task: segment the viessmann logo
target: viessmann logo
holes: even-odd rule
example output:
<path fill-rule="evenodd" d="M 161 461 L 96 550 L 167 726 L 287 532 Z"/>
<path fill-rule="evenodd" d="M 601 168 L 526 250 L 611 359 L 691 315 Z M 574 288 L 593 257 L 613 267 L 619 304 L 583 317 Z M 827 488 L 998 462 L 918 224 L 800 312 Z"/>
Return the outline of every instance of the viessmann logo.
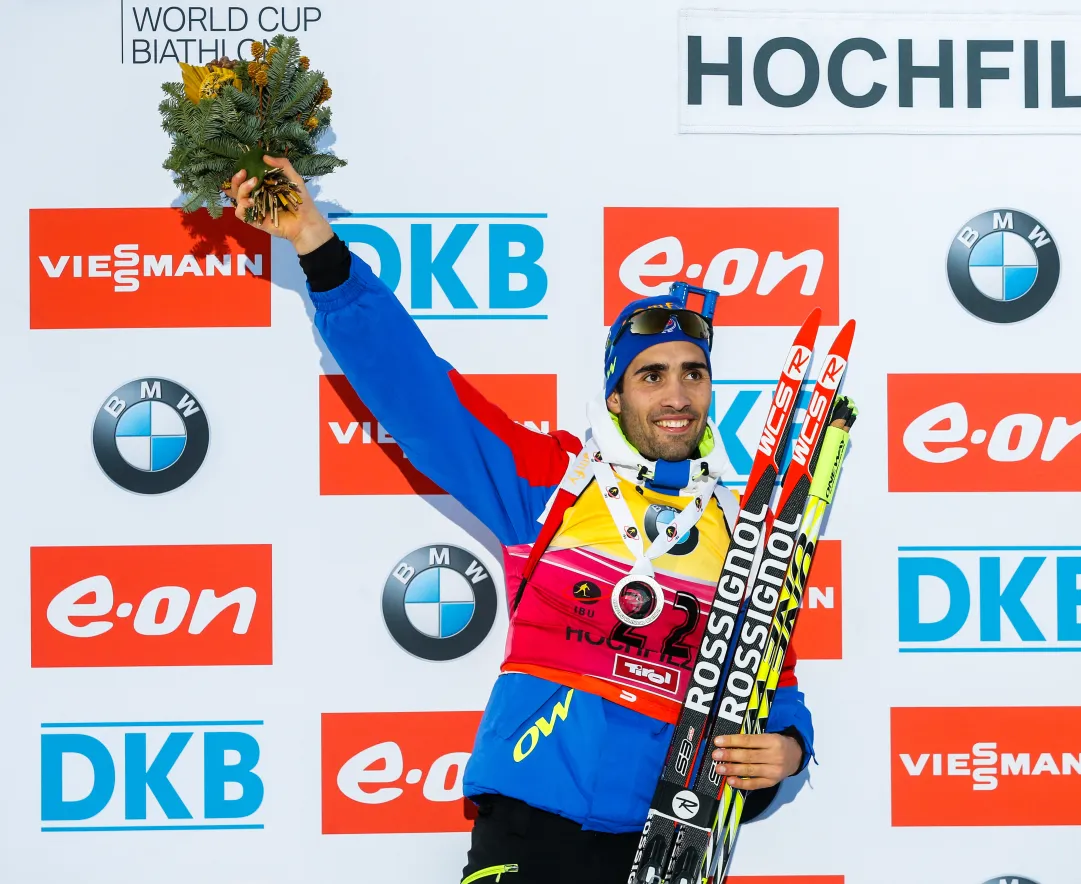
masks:
<path fill-rule="evenodd" d="M 1081 374 L 900 374 L 887 376 L 889 491 L 901 492 L 1081 491 Z"/>
<path fill-rule="evenodd" d="M 227 214 L 213 221 L 204 210 L 187 216 L 178 208 L 103 209 L 30 209 L 30 325 L 32 329 L 207 327 L 270 326 L 270 237 Z"/>
<path fill-rule="evenodd" d="M 31 549 L 31 667 L 96 667 L 272 664 L 272 551 L 270 545 L 194 545 L 190 546 L 35 547 Z"/>
<path fill-rule="evenodd" d="M 421 474 L 406 458 L 400 447 L 355 393 L 344 375 L 322 375 L 319 380 L 320 434 L 320 492 L 325 495 L 430 494 L 445 493 L 436 484 Z M 471 375 L 464 379 L 470 387 L 529 431 L 546 432 L 556 429 L 556 375 Z"/>
<path fill-rule="evenodd" d="M 469 831 L 473 823 L 467 818 L 462 789 L 464 769 L 469 758 L 482 712 L 457 712 L 355 713 L 323 713 L 322 718 L 322 830 L 323 834 L 458 832 Z"/>
<path fill-rule="evenodd" d="M 799 326 L 813 307 L 821 306 L 824 326 L 838 324 L 838 209 L 832 208 L 605 208 L 604 215 L 604 322 L 611 325 L 622 308 L 636 298 L 664 294 L 672 281 L 685 280 L 719 292 L 723 300 L 716 308 L 727 326 Z"/>
<path fill-rule="evenodd" d="M 988 826 L 1081 825 L 1081 707 L 975 707 L 971 708 L 895 708 L 891 710 L 891 738 L 892 818 L 893 826 Z"/>

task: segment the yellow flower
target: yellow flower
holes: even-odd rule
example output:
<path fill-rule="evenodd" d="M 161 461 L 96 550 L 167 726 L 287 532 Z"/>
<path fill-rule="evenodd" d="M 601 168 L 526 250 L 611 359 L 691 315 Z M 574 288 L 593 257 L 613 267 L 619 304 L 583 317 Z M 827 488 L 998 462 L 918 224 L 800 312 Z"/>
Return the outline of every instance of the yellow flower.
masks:
<path fill-rule="evenodd" d="M 260 87 L 264 87 L 267 85 L 268 79 L 267 73 L 265 69 L 260 69 L 253 78 L 255 83 Z"/>
<path fill-rule="evenodd" d="M 308 118 L 304 125 L 310 130 L 314 130 L 318 125 L 318 119 L 313 116 Z"/>
<path fill-rule="evenodd" d="M 304 55 L 299 58 L 299 66 L 302 71 L 308 71 L 310 64 L 310 59 Z"/>
<path fill-rule="evenodd" d="M 264 52 L 264 47 L 262 43 L 254 40 L 251 45 L 252 56 L 257 59 L 261 58 Z"/>
<path fill-rule="evenodd" d="M 227 68 L 211 68 L 204 66 L 195 66 L 180 62 L 186 95 L 193 104 L 198 104 L 202 98 L 216 97 L 224 85 L 235 82 L 236 77 L 233 71 Z"/>
<path fill-rule="evenodd" d="M 249 78 L 254 79 L 254 78 L 260 69 L 260 65 L 257 61 L 253 61 L 248 63 L 247 69 Z"/>
<path fill-rule="evenodd" d="M 278 51 L 278 47 L 271 46 L 267 51 L 267 60 L 269 61 Z"/>

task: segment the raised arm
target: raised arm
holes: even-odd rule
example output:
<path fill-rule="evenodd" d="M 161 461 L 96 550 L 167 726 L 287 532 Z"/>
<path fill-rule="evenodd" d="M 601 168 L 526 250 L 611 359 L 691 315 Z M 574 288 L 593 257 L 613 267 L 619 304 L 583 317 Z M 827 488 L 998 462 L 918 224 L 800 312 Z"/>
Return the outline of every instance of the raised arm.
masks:
<path fill-rule="evenodd" d="M 267 220 L 259 228 L 294 243 L 307 276 L 309 293 L 316 308 L 315 325 L 356 393 L 394 438 L 415 467 L 457 499 L 506 544 L 533 541 L 540 527 L 536 520 L 581 443 L 567 433 L 542 434 L 518 425 L 434 353 L 412 318 L 389 289 L 359 257 L 350 253 L 315 207 L 300 178 L 287 161 L 267 157 L 267 163 L 281 168 L 302 190 L 303 202 L 296 213 L 279 213 L 277 229 Z M 254 180 L 242 181 L 243 173 L 237 173 L 228 192 L 237 199 L 237 215 L 243 220 Z"/>

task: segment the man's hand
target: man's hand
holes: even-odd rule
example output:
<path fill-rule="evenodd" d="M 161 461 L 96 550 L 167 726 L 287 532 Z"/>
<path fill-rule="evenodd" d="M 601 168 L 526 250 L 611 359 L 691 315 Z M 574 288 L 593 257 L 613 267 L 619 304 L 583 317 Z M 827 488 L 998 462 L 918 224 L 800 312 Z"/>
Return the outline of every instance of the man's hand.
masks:
<path fill-rule="evenodd" d="M 798 741 L 791 736 L 773 733 L 760 734 L 744 734 L 716 737 L 712 760 L 720 762 L 717 766 L 718 773 L 727 776 L 731 787 L 747 790 L 766 788 L 775 785 L 798 770 L 802 759 L 802 750 Z"/>
<path fill-rule="evenodd" d="M 294 212 L 278 211 L 278 227 L 274 225 L 268 213 L 261 223 L 250 225 L 270 234 L 290 240 L 299 255 L 307 254 L 333 237 L 333 232 L 328 222 L 316 207 L 302 179 L 287 159 L 265 155 L 263 159 L 267 165 L 282 169 L 287 178 L 298 186 L 302 201 Z M 257 184 L 257 178 L 244 179 L 245 172 L 241 170 L 234 175 L 228 188 L 224 188 L 223 192 L 236 202 L 235 216 L 244 223 L 246 210 L 253 204 L 250 194 Z"/>

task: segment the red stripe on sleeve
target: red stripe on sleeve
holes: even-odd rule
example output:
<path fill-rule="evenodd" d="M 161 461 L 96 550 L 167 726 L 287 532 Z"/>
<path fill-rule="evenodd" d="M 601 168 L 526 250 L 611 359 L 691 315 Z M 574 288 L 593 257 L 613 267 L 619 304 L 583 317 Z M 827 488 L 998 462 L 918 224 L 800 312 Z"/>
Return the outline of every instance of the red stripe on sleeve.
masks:
<path fill-rule="evenodd" d="M 790 642 L 785 656 L 785 660 L 779 680 L 778 687 L 798 687 L 798 684 L 795 672 L 795 668 L 798 658 L 795 649 Z"/>
<path fill-rule="evenodd" d="M 461 404 L 486 428 L 509 447 L 515 462 L 517 475 L 533 487 L 551 486 L 559 483 L 567 469 L 568 455 L 577 455 L 582 449 L 582 442 L 571 433 L 558 430 L 549 434 L 535 432 L 515 422 L 502 410 L 485 397 L 468 381 L 455 370 L 450 370 L 449 377 Z"/>

